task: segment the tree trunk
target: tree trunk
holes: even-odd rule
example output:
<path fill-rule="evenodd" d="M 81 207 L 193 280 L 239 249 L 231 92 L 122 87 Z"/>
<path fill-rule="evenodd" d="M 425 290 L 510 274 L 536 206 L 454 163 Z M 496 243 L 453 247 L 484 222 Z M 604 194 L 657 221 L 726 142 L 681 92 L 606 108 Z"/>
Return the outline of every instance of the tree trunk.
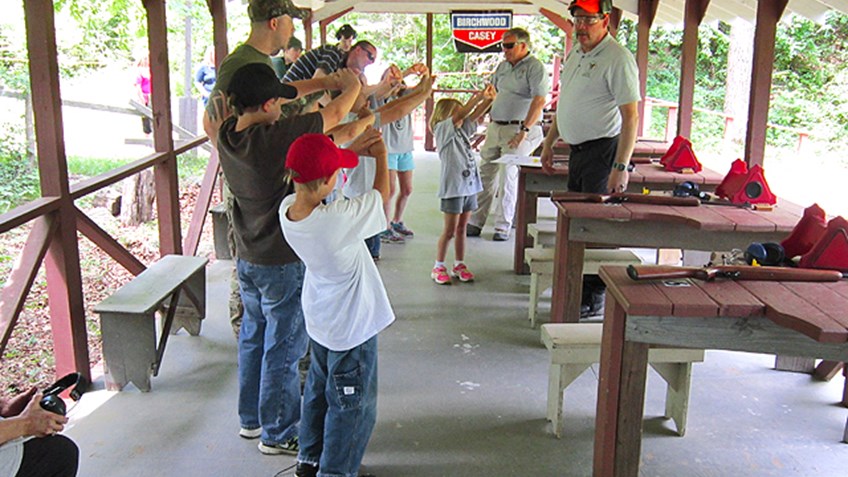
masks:
<path fill-rule="evenodd" d="M 750 84 L 752 69 L 754 34 L 754 25 L 742 19 L 736 19 L 731 24 L 730 44 L 729 45 L 724 112 L 734 119 L 728 123 L 728 129 L 725 133 L 725 139 L 736 142 L 744 140 L 746 130 L 750 90 Z"/>
<path fill-rule="evenodd" d="M 152 220 L 154 211 L 155 190 L 154 185 L 154 174 L 152 169 L 147 169 L 137 174 L 124 180 L 121 211 L 121 221 L 124 225 L 133 226 Z"/>

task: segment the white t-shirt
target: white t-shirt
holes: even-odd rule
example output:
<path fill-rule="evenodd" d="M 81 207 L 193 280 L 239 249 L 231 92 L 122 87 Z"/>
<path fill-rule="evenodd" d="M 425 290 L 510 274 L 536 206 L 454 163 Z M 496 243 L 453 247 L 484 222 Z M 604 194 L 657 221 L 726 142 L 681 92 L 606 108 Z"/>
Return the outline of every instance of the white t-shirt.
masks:
<path fill-rule="evenodd" d="M 20 438 L 13 439 L 0 445 L 0 475 L 7 476 L 12 476 L 16 475 L 21 465 L 23 454 L 23 444 L 28 438 L 18 437 Z M 5 419 L 0 416 L 0 420 Z"/>
<path fill-rule="evenodd" d="M 343 351 L 351 349 L 370 339 L 394 321 L 395 317 L 381 278 L 363 240 L 385 230 L 385 219 L 380 192 L 374 190 L 351 200 L 340 200 L 316 207 L 308 217 L 296 222 L 289 221 L 285 213 L 294 202 L 296 194 L 284 198 L 279 211 L 282 230 L 287 242 L 305 264 L 306 272 L 303 285 L 302 304 L 307 330 L 310 337 L 321 345 L 333 351 Z"/>
<path fill-rule="evenodd" d="M 563 140 L 569 144 L 579 144 L 592 140 L 614 137 L 621 132 L 621 121 L 620 106 L 640 100 L 638 69 L 632 54 L 609 35 L 608 33 L 594 49 L 584 54 L 579 47 L 574 48 L 568 56 L 562 68 L 560 93 L 556 114 L 558 131 Z"/>

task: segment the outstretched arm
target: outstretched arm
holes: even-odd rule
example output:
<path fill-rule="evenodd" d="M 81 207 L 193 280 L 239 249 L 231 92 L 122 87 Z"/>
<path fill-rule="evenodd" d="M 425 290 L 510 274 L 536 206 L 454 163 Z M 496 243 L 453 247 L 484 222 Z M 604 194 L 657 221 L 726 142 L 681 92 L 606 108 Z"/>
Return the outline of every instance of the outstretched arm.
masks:
<path fill-rule="evenodd" d="M 319 112 L 322 116 L 324 127 L 324 133 L 334 128 L 351 109 L 360 91 L 361 87 L 359 80 L 353 72 L 349 70 L 340 70 L 339 77 L 341 92 L 336 98 L 331 101 L 323 108 Z"/>
<path fill-rule="evenodd" d="M 411 113 L 415 108 L 426 100 L 432 92 L 432 86 L 435 78 L 425 74 L 421 79 L 418 85 L 407 94 L 378 108 L 381 115 L 381 124 L 387 124 L 393 122 Z"/>

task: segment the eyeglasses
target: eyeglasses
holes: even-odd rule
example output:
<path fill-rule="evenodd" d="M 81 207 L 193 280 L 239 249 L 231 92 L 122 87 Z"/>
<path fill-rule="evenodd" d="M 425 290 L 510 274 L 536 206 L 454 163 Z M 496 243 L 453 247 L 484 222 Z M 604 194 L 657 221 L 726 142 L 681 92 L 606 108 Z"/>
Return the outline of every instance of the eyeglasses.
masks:
<path fill-rule="evenodd" d="M 373 53 L 366 48 L 365 47 L 361 47 L 362 51 L 364 51 L 369 61 L 374 62 L 375 60 L 375 53 Z"/>
<path fill-rule="evenodd" d="M 593 25 L 597 23 L 602 20 L 603 16 L 593 15 L 589 16 L 581 15 L 571 17 L 573 21 L 576 25 Z"/>
<path fill-rule="evenodd" d="M 523 42 L 510 42 L 508 43 L 502 43 L 502 48 L 505 50 L 509 50 L 513 49 L 516 45 L 521 43 Z"/>

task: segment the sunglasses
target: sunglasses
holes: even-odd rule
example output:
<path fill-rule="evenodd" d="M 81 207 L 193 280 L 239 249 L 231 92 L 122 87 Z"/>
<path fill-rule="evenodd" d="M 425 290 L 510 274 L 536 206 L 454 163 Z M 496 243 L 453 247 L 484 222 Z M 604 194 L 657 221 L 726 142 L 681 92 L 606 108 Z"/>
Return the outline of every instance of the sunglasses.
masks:
<path fill-rule="evenodd" d="M 514 48 L 518 43 L 516 42 L 511 42 L 507 43 L 502 43 L 502 48 L 506 50 L 510 50 Z"/>
<path fill-rule="evenodd" d="M 371 62 L 375 61 L 375 54 L 370 51 L 366 48 L 365 47 L 361 47 L 362 51 L 364 51 L 367 57 Z"/>
<path fill-rule="evenodd" d="M 593 25 L 599 22 L 604 16 L 590 15 L 592 16 L 579 15 L 571 18 L 575 24 L 588 25 Z"/>

